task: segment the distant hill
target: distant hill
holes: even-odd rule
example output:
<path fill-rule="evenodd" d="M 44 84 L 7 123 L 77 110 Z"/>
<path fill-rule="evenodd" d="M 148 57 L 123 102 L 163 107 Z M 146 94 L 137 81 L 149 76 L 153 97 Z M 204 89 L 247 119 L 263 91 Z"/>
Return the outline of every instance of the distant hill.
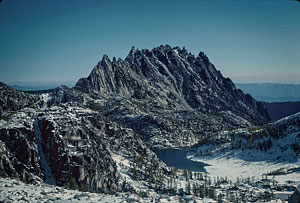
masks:
<path fill-rule="evenodd" d="M 300 84 L 286 84 L 266 83 L 252 83 L 248 84 L 234 84 L 245 93 L 249 93 L 250 94 L 257 100 L 267 102 L 285 102 L 300 101 Z"/>
<path fill-rule="evenodd" d="M 51 82 L 47 83 L 27 82 L 16 82 L 8 84 L 11 87 L 17 90 L 24 91 L 36 91 L 47 90 L 54 89 L 62 85 L 64 85 L 68 87 L 73 87 L 75 83 L 71 81 L 63 81 L 59 82 Z"/>
<path fill-rule="evenodd" d="M 26 91 L 33 91 L 44 90 L 53 89 L 59 86 L 57 85 L 40 85 L 26 86 L 12 85 L 11 87 L 17 90 Z"/>
<path fill-rule="evenodd" d="M 272 103 L 265 103 L 265 107 L 267 108 L 272 121 L 275 121 L 280 119 L 294 114 L 300 112 L 300 102 L 276 102 Z"/>

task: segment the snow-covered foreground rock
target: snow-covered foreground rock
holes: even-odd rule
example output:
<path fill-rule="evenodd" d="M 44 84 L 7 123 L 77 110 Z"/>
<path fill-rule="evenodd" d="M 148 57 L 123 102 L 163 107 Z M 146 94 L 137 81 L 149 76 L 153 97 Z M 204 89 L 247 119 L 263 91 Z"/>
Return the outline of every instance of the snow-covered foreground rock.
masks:
<path fill-rule="evenodd" d="M 46 202 L 66 203 L 77 202 L 83 202 L 87 203 L 98 202 L 113 203 L 124 202 L 122 203 L 131 202 L 185 202 L 208 203 L 214 203 L 218 202 L 209 198 L 202 199 L 191 195 L 183 196 L 167 196 L 163 195 L 154 197 L 154 196 L 147 198 L 141 198 L 136 195 L 133 195 L 129 193 L 117 193 L 113 195 L 98 193 L 83 192 L 76 190 L 70 190 L 59 187 L 46 184 L 42 183 L 32 184 L 25 184 L 24 182 L 13 179 L 7 178 L 0 178 L 0 202 L 6 203 L 11 202 L 32 202 L 30 203 L 39 202 L 37 203 Z M 268 201 L 274 203 L 279 203 L 284 202 L 279 199 Z"/>
<path fill-rule="evenodd" d="M 7 178 L 0 178 L 0 202 L 6 203 L 11 202 L 29 202 L 31 203 L 38 202 L 36 203 L 47 202 L 65 203 L 78 202 L 90 203 L 95 202 L 116 203 L 120 202 L 124 203 L 129 202 L 174 202 L 172 203 L 181 202 L 212 203 L 217 202 L 215 200 L 208 198 L 201 199 L 201 198 L 190 195 L 184 196 L 171 196 L 161 195 L 151 196 L 147 198 L 141 198 L 137 195 L 132 194 L 128 193 L 116 193 L 112 195 L 100 193 L 83 192 L 76 190 L 69 190 L 61 187 L 55 186 L 50 185 L 42 183 L 30 184 L 25 184 L 24 182 L 13 179 Z"/>
<path fill-rule="evenodd" d="M 55 186 L 47 185 L 49 184 L 38 183 L 34 185 L 30 184 L 26 184 L 20 181 L 8 178 L 0 178 L 0 202 L 58 202 L 62 203 L 73 202 L 121 202 L 129 198 L 124 195 L 119 196 L 97 193 L 81 192 L 77 190 L 70 190 Z"/>

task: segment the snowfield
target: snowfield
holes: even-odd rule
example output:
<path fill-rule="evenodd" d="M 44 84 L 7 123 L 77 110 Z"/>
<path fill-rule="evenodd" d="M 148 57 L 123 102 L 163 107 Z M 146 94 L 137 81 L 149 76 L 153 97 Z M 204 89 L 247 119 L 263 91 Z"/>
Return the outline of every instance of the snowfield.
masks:
<path fill-rule="evenodd" d="M 294 187 L 300 184 L 300 176 L 299 169 L 300 161 L 298 157 L 293 153 L 290 147 L 281 152 L 281 149 L 293 143 L 299 133 L 300 132 L 290 133 L 287 137 L 273 142 L 273 147 L 269 150 L 266 153 L 258 150 L 249 150 L 241 151 L 241 150 L 226 152 L 227 153 L 218 152 L 210 156 L 199 156 L 194 154 L 187 156 L 194 161 L 199 161 L 211 165 L 204 167 L 208 173 L 212 178 L 217 177 L 226 177 L 231 180 L 235 181 L 239 178 L 244 179 L 249 177 L 250 178 L 254 177 L 256 179 L 262 178 L 262 175 L 265 174 L 282 169 L 286 170 L 291 169 L 289 170 L 295 169 L 297 172 L 290 173 L 282 175 L 278 175 L 273 178 L 281 184 L 293 183 Z M 209 148 L 208 146 L 203 146 L 196 149 L 199 151 L 203 151 Z"/>
<path fill-rule="evenodd" d="M 217 201 L 207 198 L 202 199 L 195 197 L 191 195 L 179 197 L 180 196 L 169 196 L 163 195 L 154 197 L 154 196 L 144 199 L 134 194 L 126 193 L 117 193 L 113 195 L 98 193 L 83 192 L 76 190 L 71 190 L 65 189 L 61 187 L 40 183 L 34 185 L 30 184 L 26 184 L 20 181 L 8 178 L 0 178 L 0 203 L 16 202 L 23 203 L 23 202 L 38 203 L 44 202 L 67 203 L 75 202 L 91 203 L 95 202 L 108 203 L 116 203 L 120 202 L 124 203 L 129 202 L 169 202 L 173 203 L 185 201 L 183 202 L 210 203 L 216 203 Z"/>
<path fill-rule="evenodd" d="M 225 131 L 220 133 L 215 139 L 198 147 L 193 151 L 188 154 L 188 159 L 189 158 L 195 161 L 200 161 L 210 165 L 205 167 L 206 170 L 211 177 L 226 177 L 234 181 L 241 177 L 241 179 L 250 178 L 261 179 L 263 175 L 267 174 L 280 184 L 291 184 L 296 187 L 300 182 L 300 161 L 298 148 L 300 141 L 300 112 L 296 114 L 282 119 L 273 123 L 268 126 L 257 129 L 258 130 L 242 129 L 236 130 L 232 132 Z M 281 174 L 273 173 L 280 170 Z M 273 132 L 278 132 L 278 134 L 269 134 Z M 272 129 L 267 131 L 266 129 Z"/>
<path fill-rule="evenodd" d="M 238 178 L 241 179 L 254 178 L 257 180 L 262 178 L 262 175 L 274 171 L 284 168 L 285 169 L 299 168 L 300 162 L 292 163 L 272 163 L 264 161 L 245 161 L 241 159 L 232 157 L 231 158 L 227 157 L 216 157 L 203 159 L 199 158 L 192 158 L 192 156 L 187 156 L 194 161 L 200 161 L 210 165 L 204 167 L 211 178 L 226 177 L 231 180 L 235 182 Z M 293 183 L 294 187 L 300 184 L 300 173 L 298 172 L 288 174 L 275 176 L 274 180 L 278 181 L 279 184 Z M 274 178 L 271 175 L 270 178 Z"/>
<path fill-rule="evenodd" d="M 191 160 L 205 163 L 209 165 L 204 167 L 208 174 L 214 181 L 223 178 L 233 183 L 235 188 L 243 188 L 247 187 L 249 191 L 253 190 L 259 193 L 264 190 L 274 194 L 276 198 L 288 199 L 300 183 L 300 113 L 295 114 L 270 124 L 256 128 L 248 129 L 240 129 L 232 131 L 225 131 L 221 132 L 195 148 L 191 149 L 187 156 Z"/>
<path fill-rule="evenodd" d="M 68 190 L 60 187 L 48 185 L 43 183 L 34 185 L 26 184 L 20 181 L 7 178 L 0 178 L 0 202 L 51 202 L 63 203 L 74 202 L 109 202 L 107 203 L 116 202 L 121 202 L 125 200 L 125 196 L 119 196 L 96 193 L 82 192 L 75 190 Z"/>

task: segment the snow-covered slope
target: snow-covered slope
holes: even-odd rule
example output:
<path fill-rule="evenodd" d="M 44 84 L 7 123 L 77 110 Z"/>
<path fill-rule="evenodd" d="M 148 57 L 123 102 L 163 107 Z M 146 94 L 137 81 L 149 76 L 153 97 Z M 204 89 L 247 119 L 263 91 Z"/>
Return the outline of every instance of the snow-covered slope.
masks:
<path fill-rule="evenodd" d="M 105 202 L 109 203 L 114 202 L 121 202 L 129 199 L 129 195 L 125 196 L 125 194 L 119 196 L 97 193 L 82 192 L 77 190 L 70 190 L 63 188 L 55 186 L 47 185 L 49 184 L 38 183 L 34 185 L 30 184 L 26 184 L 20 181 L 8 178 L 0 178 L 0 202 L 29 202 L 33 203 L 50 202 L 70 203 L 73 202 Z"/>
<path fill-rule="evenodd" d="M 220 176 L 226 176 L 232 179 L 252 177 L 259 178 L 263 175 L 271 176 L 275 176 L 275 180 L 282 184 L 291 183 L 295 185 L 300 183 L 300 170 L 299 166 L 300 162 L 300 113 L 284 118 L 278 121 L 261 127 L 249 129 L 241 129 L 233 131 L 224 131 L 206 140 L 205 144 L 201 145 L 189 153 L 189 158 L 197 161 L 201 161 L 211 165 L 206 167 L 209 174 L 215 177 Z"/>

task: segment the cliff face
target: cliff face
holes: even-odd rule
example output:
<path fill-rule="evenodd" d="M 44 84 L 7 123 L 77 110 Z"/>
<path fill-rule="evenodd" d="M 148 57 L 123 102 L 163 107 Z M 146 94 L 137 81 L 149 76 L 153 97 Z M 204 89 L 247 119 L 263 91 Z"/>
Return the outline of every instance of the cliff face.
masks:
<path fill-rule="evenodd" d="M 224 78 L 209 60 L 207 56 L 202 52 L 195 56 L 183 49 L 177 47 L 173 48 L 167 45 L 155 48 L 150 51 L 146 49 L 136 51 L 133 47 L 125 60 L 113 58 L 112 62 L 105 54 L 99 63 L 95 66 L 90 75 L 86 78 L 81 78 L 77 83 L 75 88 L 87 92 L 91 92 L 95 91 L 101 94 L 107 94 L 132 97 L 138 99 L 143 99 L 154 100 L 161 106 L 173 107 L 173 109 L 192 109 L 205 114 L 216 114 L 222 111 L 227 111 L 243 118 L 253 124 L 261 124 L 267 122 L 269 118 L 268 114 L 261 103 L 256 101 L 248 94 L 244 94 L 241 90 L 237 89 L 229 78 Z"/>
<path fill-rule="evenodd" d="M 37 92 L 33 94 L 17 91 L 9 87 L 4 84 L 0 84 L 0 94 L 6 96 L 2 98 L 1 108 L 2 107 L 0 123 L 0 176 L 16 178 L 28 183 L 36 183 L 42 181 L 48 184 L 56 185 L 85 191 L 102 192 L 107 192 L 131 190 L 126 184 L 126 178 L 123 177 L 117 167 L 117 163 L 113 158 L 116 156 L 131 161 L 133 153 L 138 154 L 141 152 L 145 152 L 144 160 L 151 160 L 158 165 L 162 164 L 132 130 L 123 128 L 117 124 L 109 120 L 97 111 L 91 109 L 89 103 L 95 99 L 90 96 L 66 87 L 62 87 L 52 90 L 47 93 L 39 93 Z M 23 100 L 18 100 L 21 95 Z M 15 102 L 10 106 L 10 101 Z M 84 100 L 90 100 L 86 104 Z"/>
<path fill-rule="evenodd" d="M 53 106 L 44 111 L 39 111 L 33 112 L 33 109 L 27 108 L 13 115 L 6 121 L 1 121 L 0 126 L 0 176 L 17 178 L 27 183 L 35 183 L 41 180 L 48 184 L 63 186 L 68 188 L 98 192 L 124 191 L 122 184 L 126 179 L 121 175 L 113 156 L 125 157 L 130 160 L 133 153 L 139 154 L 142 151 L 146 151 L 145 160 L 151 159 L 160 165 L 162 165 L 154 155 L 138 137 L 129 129 L 120 128 L 117 124 L 111 122 L 96 112 L 87 108 L 83 108 L 72 105 L 60 105 Z"/>

